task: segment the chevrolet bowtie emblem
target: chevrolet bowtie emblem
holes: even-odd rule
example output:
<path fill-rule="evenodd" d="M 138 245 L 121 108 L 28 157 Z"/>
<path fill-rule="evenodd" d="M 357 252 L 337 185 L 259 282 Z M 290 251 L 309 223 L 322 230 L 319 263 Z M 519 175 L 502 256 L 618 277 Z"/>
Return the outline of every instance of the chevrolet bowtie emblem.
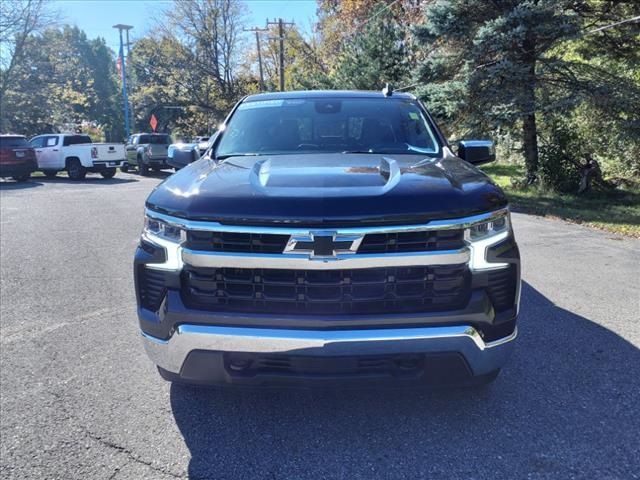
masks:
<path fill-rule="evenodd" d="M 355 254 L 363 238 L 363 235 L 345 235 L 330 231 L 312 231 L 306 234 L 291 235 L 283 253 L 288 254 L 308 254 L 310 259 L 325 260 L 337 259 L 339 255 L 346 254 Z"/>

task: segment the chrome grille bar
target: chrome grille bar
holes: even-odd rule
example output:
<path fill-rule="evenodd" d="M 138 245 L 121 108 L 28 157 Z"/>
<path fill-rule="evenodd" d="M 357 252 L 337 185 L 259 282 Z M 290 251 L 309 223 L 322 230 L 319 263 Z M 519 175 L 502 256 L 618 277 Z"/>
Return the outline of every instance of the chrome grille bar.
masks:
<path fill-rule="evenodd" d="M 279 269 L 327 270 L 350 269 L 362 269 L 388 267 L 445 265 L 465 264 L 471 259 L 469 249 L 465 247 L 459 250 L 449 250 L 426 252 L 417 252 L 355 255 L 347 254 L 340 254 L 330 259 L 310 259 L 308 255 L 286 254 L 256 254 L 197 251 L 186 249 L 182 249 L 182 259 L 185 264 L 197 267 L 220 268 L 256 268 Z"/>

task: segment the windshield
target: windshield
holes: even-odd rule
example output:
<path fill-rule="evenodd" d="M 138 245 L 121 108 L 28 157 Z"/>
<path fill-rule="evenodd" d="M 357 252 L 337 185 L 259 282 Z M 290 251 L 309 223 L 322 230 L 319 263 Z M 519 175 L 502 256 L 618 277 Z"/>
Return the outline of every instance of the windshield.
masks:
<path fill-rule="evenodd" d="M 409 99 L 375 98 L 312 98 L 308 99 L 268 100 L 241 103 L 232 117 L 223 134 L 216 152 L 217 157 L 226 157 L 236 155 L 284 154 L 294 153 L 329 152 L 415 154 L 438 154 L 439 146 L 432 128 L 417 103 Z"/>

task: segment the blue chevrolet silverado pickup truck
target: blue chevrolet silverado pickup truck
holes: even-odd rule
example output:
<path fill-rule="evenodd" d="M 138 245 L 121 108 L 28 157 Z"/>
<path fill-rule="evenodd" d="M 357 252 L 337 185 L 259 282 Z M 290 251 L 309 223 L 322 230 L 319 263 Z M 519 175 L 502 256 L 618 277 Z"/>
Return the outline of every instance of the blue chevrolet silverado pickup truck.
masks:
<path fill-rule="evenodd" d="M 376 385 L 386 382 L 416 384 L 479 384 L 494 380 L 514 346 L 520 291 L 520 260 L 504 192 L 475 166 L 496 159 L 492 141 L 468 140 L 451 147 L 423 105 L 412 95 L 387 90 L 382 92 L 326 91 L 287 92 L 250 95 L 232 109 L 207 154 L 158 185 L 146 200 L 144 229 L 135 256 L 134 267 L 139 323 L 145 348 L 163 378 L 171 381 L 212 385 Z"/>

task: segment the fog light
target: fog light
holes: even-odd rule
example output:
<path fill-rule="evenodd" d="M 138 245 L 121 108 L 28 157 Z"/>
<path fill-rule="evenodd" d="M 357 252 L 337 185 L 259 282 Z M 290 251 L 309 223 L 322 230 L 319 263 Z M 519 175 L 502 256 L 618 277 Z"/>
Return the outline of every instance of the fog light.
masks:
<path fill-rule="evenodd" d="M 234 358 L 230 360 L 229 367 L 232 370 L 238 372 L 246 370 L 251 366 L 251 360 L 243 358 Z"/>

